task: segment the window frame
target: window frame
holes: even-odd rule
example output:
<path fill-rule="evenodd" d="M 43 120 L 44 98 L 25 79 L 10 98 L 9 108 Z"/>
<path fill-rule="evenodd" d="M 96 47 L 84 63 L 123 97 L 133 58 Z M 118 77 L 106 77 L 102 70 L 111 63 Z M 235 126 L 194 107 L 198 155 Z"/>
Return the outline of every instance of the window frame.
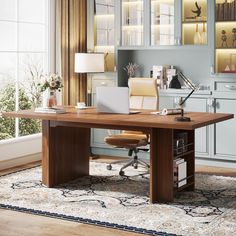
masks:
<path fill-rule="evenodd" d="M 39 134 L 35 134 L 3 140 L 0 141 L 0 151 L 1 155 L 0 158 L 0 162 L 9 160 L 25 156 L 33 155 L 39 153 L 41 153 L 42 149 L 42 133 L 37 133 Z M 47 28 L 46 26 L 47 31 L 46 35 L 48 44 L 47 42 L 46 46 L 47 56 L 48 71 L 55 73 L 55 27 L 55 14 L 56 16 L 55 9 L 56 9 L 55 4 L 55 0 L 49 0 L 47 6 Z"/>

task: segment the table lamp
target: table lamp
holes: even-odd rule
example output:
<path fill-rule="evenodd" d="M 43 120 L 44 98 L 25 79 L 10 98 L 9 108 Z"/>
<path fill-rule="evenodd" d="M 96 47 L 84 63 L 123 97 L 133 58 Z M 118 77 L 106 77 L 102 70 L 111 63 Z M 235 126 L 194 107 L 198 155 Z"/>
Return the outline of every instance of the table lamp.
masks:
<path fill-rule="evenodd" d="M 183 100 L 181 99 L 179 103 L 180 108 L 181 107 L 193 93 L 195 91 L 198 89 L 188 78 L 184 76 L 182 72 L 178 72 L 178 74 L 185 83 L 191 90 L 191 91 Z M 182 108 L 177 109 L 180 110 L 181 110 L 181 115 L 180 117 L 176 117 L 175 120 L 181 122 L 189 122 L 191 121 L 190 117 L 185 117 L 184 114 L 184 109 Z"/>
<path fill-rule="evenodd" d="M 102 53 L 76 53 L 75 56 L 75 63 L 74 67 L 75 73 L 99 73 L 104 72 L 104 54 Z M 87 96 L 88 100 L 87 105 L 91 105 L 92 81 L 91 77 L 90 80 L 90 89 L 87 90 Z"/>

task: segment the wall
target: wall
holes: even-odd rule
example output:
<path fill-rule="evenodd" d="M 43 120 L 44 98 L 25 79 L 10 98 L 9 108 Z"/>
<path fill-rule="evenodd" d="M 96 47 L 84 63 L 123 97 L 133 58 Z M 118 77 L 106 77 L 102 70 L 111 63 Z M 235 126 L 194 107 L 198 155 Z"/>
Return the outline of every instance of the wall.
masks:
<path fill-rule="evenodd" d="M 210 76 L 211 58 L 210 49 L 207 47 L 199 47 L 191 49 L 188 47 L 180 46 L 173 49 L 167 49 L 157 50 L 153 49 L 139 50 L 118 50 L 118 76 L 119 86 L 126 86 L 127 75 L 123 68 L 126 65 L 130 62 L 136 63 L 140 66 L 140 70 L 136 76 L 149 77 L 153 65 L 173 65 L 180 69 L 184 74 L 194 82 L 197 84 L 211 85 L 211 80 Z"/>

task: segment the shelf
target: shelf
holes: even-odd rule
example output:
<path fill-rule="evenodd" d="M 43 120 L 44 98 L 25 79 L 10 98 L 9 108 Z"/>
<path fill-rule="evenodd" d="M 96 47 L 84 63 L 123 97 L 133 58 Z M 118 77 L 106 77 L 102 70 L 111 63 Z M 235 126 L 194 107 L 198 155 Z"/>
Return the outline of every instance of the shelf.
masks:
<path fill-rule="evenodd" d="M 226 47 L 228 48 L 224 47 L 226 48 L 218 47 L 217 46 L 216 50 L 236 50 L 236 48 L 234 47 Z"/>
<path fill-rule="evenodd" d="M 174 155 L 174 160 L 178 158 L 180 158 L 188 155 L 194 153 L 194 150 L 189 150 L 191 151 L 187 151 L 175 156 Z"/>
<path fill-rule="evenodd" d="M 236 18 L 235 20 L 219 20 L 214 22 L 219 23 L 231 23 L 229 24 L 234 23 L 236 22 Z"/>
<path fill-rule="evenodd" d="M 114 16 L 114 14 L 96 14 L 95 16 L 96 18 L 100 18 L 102 20 L 104 18 L 111 18 L 109 17 L 113 18 Z"/>
<path fill-rule="evenodd" d="M 207 21 L 182 21 L 182 24 L 200 24 L 207 23 Z"/>
<path fill-rule="evenodd" d="M 179 154 L 174 155 L 174 160 L 188 155 L 194 153 L 194 143 L 190 143 L 188 144 L 178 148 L 175 148 L 173 149 L 174 153 L 178 151 L 178 149 L 185 149 L 188 151 L 184 151 L 177 153 Z M 192 150 L 187 150 L 190 149 Z"/>
<path fill-rule="evenodd" d="M 143 28 L 143 25 L 123 25 L 122 28 Z"/>
<path fill-rule="evenodd" d="M 186 188 L 187 188 L 195 184 L 193 181 L 192 182 L 185 184 L 185 185 L 178 188 L 176 187 L 174 187 L 174 193 L 179 192 L 185 189 Z M 189 178 L 193 178 L 194 176 L 193 175 L 188 177 L 187 176 L 187 180 Z"/>

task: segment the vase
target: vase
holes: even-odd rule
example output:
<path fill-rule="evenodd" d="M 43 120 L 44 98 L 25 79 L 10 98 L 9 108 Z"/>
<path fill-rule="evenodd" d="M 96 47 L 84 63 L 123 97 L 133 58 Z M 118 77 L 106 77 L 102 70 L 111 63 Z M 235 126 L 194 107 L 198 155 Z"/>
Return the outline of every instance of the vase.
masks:
<path fill-rule="evenodd" d="M 56 90 L 48 89 L 43 92 L 43 97 L 42 102 L 43 107 L 47 108 L 48 107 L 53 107 L 57 105 L 57 103 Z"/>
<path fill-rule="evenodd" d="M 201 44 L 201 36 L 199 32 L 198 24 L 196 24 L 196 30 L 194 34 L 194 44 Z"/>

